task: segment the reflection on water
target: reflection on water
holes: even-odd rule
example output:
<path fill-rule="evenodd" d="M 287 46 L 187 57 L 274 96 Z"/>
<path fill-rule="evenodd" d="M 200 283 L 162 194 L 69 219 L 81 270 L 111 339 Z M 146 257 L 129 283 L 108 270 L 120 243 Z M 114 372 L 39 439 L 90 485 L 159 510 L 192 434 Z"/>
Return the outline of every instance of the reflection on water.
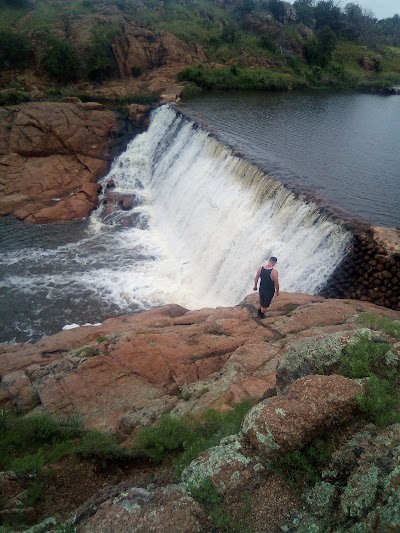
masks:
<path fill-rule="evenodd" d="M 329 203 L 363 219 L 372 224 L 391 227 L 400 226 L 400 152 L 399 148 L 400 130 L 400 97 L 356 94 L 298 93 L 271 94 L 265 93 L 220 93 L 216 92 L 189 99 L 182 108 L 184 113 L 206 124 L 220 139 L 239 150 L 246 157 L 260 165 L 263 169 L 291 186 L 301 190 L 307 190 Z"/>

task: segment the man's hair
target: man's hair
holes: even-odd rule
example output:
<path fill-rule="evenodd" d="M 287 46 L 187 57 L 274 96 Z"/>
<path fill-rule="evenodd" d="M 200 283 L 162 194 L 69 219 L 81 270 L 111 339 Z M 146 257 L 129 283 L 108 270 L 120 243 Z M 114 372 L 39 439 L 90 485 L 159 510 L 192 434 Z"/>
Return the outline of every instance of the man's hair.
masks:
<path fill-rule="evenodd" d="M 277 263 L 277 258 L 273 256 L 271 257 L 270 257 L 269 261 L 275 263 Z"/>

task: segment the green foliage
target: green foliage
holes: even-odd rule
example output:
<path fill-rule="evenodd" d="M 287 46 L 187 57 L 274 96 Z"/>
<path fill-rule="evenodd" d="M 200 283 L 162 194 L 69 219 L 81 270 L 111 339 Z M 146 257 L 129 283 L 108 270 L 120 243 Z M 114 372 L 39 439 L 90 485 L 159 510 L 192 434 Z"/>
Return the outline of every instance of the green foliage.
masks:
<path fill-rule="evenodd" d="M 373 313 L 360 313 L 357 318 L 356 322 L 365 326 L 372 329 L 381 331 L 385 333 L 398 339 L 400 339 L 400 320 L 394 320 L 384 316 Z"/>
<path fill-rule="evenodd" d="M 32 58 L 32 48 L 29 39 L 25 36 L 18 33 L 7 31 L 0 31 L 0 68 L 23 68 L 28 65 L 29 60 Z"/>
<path fill-rule="evenodd" d="M 73 47 L 67 42 L 56 39 L 51 39 L 48 43 L 43 58 L 43 64 L 48 74 L 55 80 L 66 83 L 76 80 L 78 72 L 78 57 Z"/>
<path fill-rule="evenodd" d="M 242 524 L 234 521 L 232 517 L 224 504 L 224 500 L 218 489 L 213 485 L 212 481 L 209 477 L 199 487 L 191 487 L 190 491 L 193 497 L 201 503 L 205 508 L 209 518 L 218 531 L 222 533 L 250 533 L 248 529 L 242 526 Z"/>
<path fill-rule="evenodd" d="M 238 90 L 250 89 L 274 91 L 286 91 L 292 88 L 296 88 L 304 86 L 304 81 L 292 75 L 280 72 L 272 72 L 266 69 L 238 69 L 234 72 L 229 68 L 207 68 L 201 65 L 189 67 L 177 74 L 180 81 L 191 81 L 202 87 L 207 89 Z"/>
<path fill-rule="evenodd" d="M 337 40 L 336 36 L 329 28 L 325 28 L 317 34 L 317 37 L 307 42 L 304 46 L 304 52 L 306 60 L 310 64 L 319 66 L 323 68 L 328 65 L 332 58 L 332 54 L 335 48 Z"/>
<path fill-rule="evenodd" d="M 367 378 L 364 393 L 357 398 L 358 405 L 368 420 L 382 427 L 400 421 L 400 374 L 396 367 L 391 364 L 386 355 L 390 346 L 386 343 L 375 342 L 363 337 L 357 344 L 349 345 L 343 352 L 341 364 L 338 373 L 354 379 L 359 378 Z M 384 328 L 392 326 L 378 317 L 368 316 L 369 320 L 374 320 Z"/>
<path fill-rule="evenodd" d="M 72 452 L 79 458 L 90 460 L 102 468 L 106 468 L 113 464 L 125 464 L 131 461 L 140 455 L 140 454 L 135 451 L 121 447 L 116 436 L 98 432 L 96 431 L 90 431 L 85 433 L 79 443 Z"/>
<path fill-rule="evenodd" d="M 109 25 L 95 31 L 92 38 L 91 51 L 88 62 L 87 72 L 89 79 L 97 82 L 101 82 L 115 75 L 116 65 L 111 46 L 113 39 L 120 34 L 120 29 L 114 26 Z"/>
<path fill-rule="evenodd" d="M 367 380 L 365 394 L 357 398 L 358 405 L 369 421 L 383 427 L 400 422 L 400 411 L 399 407 L 400 401 L 400 395 L 398 389 L 391 380 L 383 379 L 373 375 Z"/>
<path fill-rule="evenodd" d="M 39 470 L 48 460 L 46 455 L 52 448 L 60 443 L 69 441 L 82 433 L 81 425 L 77 418 L 67 418 L 57 421 L 48 415 L 40 415 L 25 417 L 19 417 L 13 412 L 2 409 L 0 413 L 0 468 L 13 468 L 23 474 Z"/>
<path fill-rule="evenodd" d="M 294 489 L 300 490 L 308 485 L 312 485 L 320 479 L 320 474 L 323 469 L 328 463 L 331 456 L 337 445 L 338 435 L 317 439 L 307 446 L 301 449 L 288 452 L 276 458 L 271 465 L 272 470 L 284 477 Z"/>
<path fill-rule="evenodd" d="M 181 418 L 168 414 L 161 417 L 159 425 L 142 429 L 137 432 L 134 443 L 134 449 L 146 456 L 152 461 L 159 462 L 171 455 L 179 456 L 176 461 L 176 470 L 178 474 L 203 451 L 218 444 L 222 438 L 228 435 L 235 434 L 239 431 L 241 423 L 246 413 L 251 407 L 251 402 L 245 401 L 236 405 L 232 411 L 221 413 L 215 410 L 209 409 L 201 417 L 188 416 Z"/>
<path fill-rule="evenodd" d="M 42 481 L 37 479 L 30 482 L 25 492 L 23 500 L 26 507 L 33 507 L 43 500 L 44 496 L 44 486 Z"/>
<path fill-rule="evenodd" d="M 0 93 L 0 106 L 3 106 L 16 105 L 23 102 L 29 101 L 29 100 L 28 96 L 24 93 L 20 91 L 14 90 L 7 90 L 7 91 Z"/>
<path fill-rule="evenodd" d="M 138 66 L 133 66 L 131 70 L 132 77 L 139 77 L 143 72 L 143 71 L 142 67 Z"/>

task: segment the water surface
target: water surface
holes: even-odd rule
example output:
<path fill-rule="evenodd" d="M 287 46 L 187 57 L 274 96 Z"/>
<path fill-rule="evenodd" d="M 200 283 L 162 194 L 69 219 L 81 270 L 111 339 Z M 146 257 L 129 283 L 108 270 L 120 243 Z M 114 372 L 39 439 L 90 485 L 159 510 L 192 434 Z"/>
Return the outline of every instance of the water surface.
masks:
<path fill-rule="evenodd" d="M 371 224 L 392 227 L 400 226 L 400 96 L 386 96 L 357 94 L 303 93 L 260 93 L 212 92 L 190 99 L 182 107 L 184 113 L 198 120 L 225 142 L 237 149 L 247 158 L 261 166 L 264 170 L 297 190 L 305 190 L 329 205 L 342 209 L 348 214 L 361 218 Z"/>

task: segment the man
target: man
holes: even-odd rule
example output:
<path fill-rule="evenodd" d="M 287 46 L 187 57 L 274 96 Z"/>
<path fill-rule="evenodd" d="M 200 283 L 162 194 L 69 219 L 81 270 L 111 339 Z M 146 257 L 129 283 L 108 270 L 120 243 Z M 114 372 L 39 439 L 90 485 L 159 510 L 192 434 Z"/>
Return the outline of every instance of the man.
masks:
<path fill-rule="evenodd" d="M 278 258 L 271 256 L 265 267 L 261 266 L 256 273 L 253 290 L 257 291 L 258 280 L 261 279 L 259 290 L 259 303 L 257 316 L 260 318 L 265 318 L 265 311 L 269 306 L 275 293 L 279 297 L 279 288 L 278 273 L 274 268 Z"/>

